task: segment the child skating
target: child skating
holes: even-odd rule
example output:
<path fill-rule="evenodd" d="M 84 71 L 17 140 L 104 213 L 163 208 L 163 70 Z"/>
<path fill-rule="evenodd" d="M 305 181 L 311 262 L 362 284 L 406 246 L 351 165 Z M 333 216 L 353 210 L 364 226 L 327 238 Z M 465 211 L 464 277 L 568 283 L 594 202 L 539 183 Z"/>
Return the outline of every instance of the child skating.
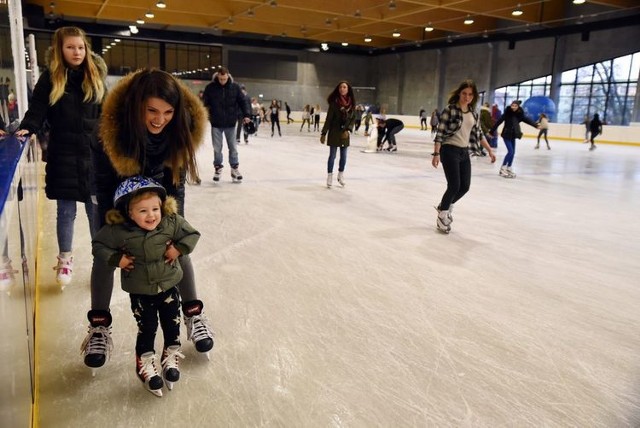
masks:
<path fill-rule="evenodd" d="M 177 258 L 193 251 L 201 235 L 186 220 L 177 213 L 177 203 L 175 199 L 167 196 L 166 191 L 160 184 L 149 178 L 134 176 L 124 181 L 118 186 L 114 198 L 114 208 L 107 213 L 107 223 L 97 234 L 92 242 L 94 256 L 108 264 L 121 269 L 121 282 L 123 290 L 130 293 L 131 308 L 138 327 L 136 343 L 136 373 L 147 389 L 155 395 L 161 397 L 164 382 L 170 391 L 180 377 L 178 360 L 185 357 L 180 351 L 180 297 L 176 286 L 184 274 Z M 161 356 L 156 355 L 154 347 L 155 336 L 158 328 L 158 318 L 162 327 L 164 344 Z"/>

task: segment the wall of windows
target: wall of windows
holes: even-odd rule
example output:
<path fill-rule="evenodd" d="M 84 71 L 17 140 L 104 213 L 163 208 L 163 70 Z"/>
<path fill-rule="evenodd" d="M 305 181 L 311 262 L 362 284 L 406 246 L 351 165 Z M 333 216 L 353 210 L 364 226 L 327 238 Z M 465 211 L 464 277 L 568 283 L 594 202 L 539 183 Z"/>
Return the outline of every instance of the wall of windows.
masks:
<path fill-rule="evenodd" d="M 581 123 L 584 119 L 598 113 L 604 122 L 611 125 L 629 125 L 634 108 L 640 108 L 634 105 L 640 71 L 640 51 L 632 54 L 565 71 L 562 73 L 557 104 L 557 123 Z M 525 100 L 534 95 L 550 96 L 551 75 L 496 89 L 494 97 L 495 102 L 503 110 L 513 100 L 518 99 Z"/>

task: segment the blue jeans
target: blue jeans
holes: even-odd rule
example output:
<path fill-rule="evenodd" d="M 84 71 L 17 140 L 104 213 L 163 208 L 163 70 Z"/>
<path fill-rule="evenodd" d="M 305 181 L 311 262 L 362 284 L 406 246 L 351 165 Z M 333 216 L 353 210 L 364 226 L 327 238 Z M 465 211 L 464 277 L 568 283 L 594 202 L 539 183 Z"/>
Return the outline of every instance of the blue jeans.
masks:
<path fill-rule="evenodd" d="M 73 241 L 74 223 L 77 211 L 77 202 L 74 200 L 57 200 L 57 235 L 59 250 L 60 253 L 65 252 L 71 252 Z M 84 203 L 87 217 L 89 222 L 90 234 L 92 240 L 97 230 L 95 225 L 97 224 L 95 216 L 97 212 L 97 207 L 89 200 Z"/>
<path fill-rule="evenodd" d="M 237 168 L 239 164 L 237 148 L 235 137 L 236 126 L 225 128 L 218 128 L 212 127 L 211 131 L 214 151 L 214 167 L 218 168 L 223 166 L 223 156 L 222 152 L 223 138 L 223 133 L 226 140 L 229 151 L 229 163 L 232 168 Z"/>
<path fill-rule="evenodd" d="M 327 168 L 328 173 L 332 173 L 338 148 L 338 147 L 334 146 L 330 146 L 330 151 Z M 344 171 L 346 165 L 347 157 L 347 151 L 348 147 L 339 147 L 340 151 L 339 169 L 337 170 L 340 172 Z"/>
<path fill-rule="evenodd" d="M 516 140 L 507 139 L 503 138 L 503 140 L 508 151 L 503 161 L 502 165 L 505 166 L 511 166 L 513 162 L 515 154 L 516 142 Z"/>

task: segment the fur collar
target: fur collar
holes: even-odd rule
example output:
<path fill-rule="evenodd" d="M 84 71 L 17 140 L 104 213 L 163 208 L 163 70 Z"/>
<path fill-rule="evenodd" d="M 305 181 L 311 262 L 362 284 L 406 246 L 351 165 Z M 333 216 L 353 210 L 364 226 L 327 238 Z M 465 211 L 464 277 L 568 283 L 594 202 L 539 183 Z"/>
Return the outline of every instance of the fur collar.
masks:
<path fill-rule="evenodd" d="M 131 88 L 131 82 L 136 74 L 142 72 L 140 70 L 123 77 L 110 91 L 102 106 L 102 114 L 99 133 L 105 152 L 118 175 L 126 177 L 141 174 L 140 165 L 137 159 L 126 157 L 117 144 L 121 117 L 120 111 L 127 98 L 126 93 L 136 89 Z M 191 131 L 194 147 L 194 153 L 203 144 L 208 116 L 207 111 L 199 98 L 185 84 L 178 80 L 188 113 L 191 118 Z M 170 166 L 168 162 L 164 164 Z"/>

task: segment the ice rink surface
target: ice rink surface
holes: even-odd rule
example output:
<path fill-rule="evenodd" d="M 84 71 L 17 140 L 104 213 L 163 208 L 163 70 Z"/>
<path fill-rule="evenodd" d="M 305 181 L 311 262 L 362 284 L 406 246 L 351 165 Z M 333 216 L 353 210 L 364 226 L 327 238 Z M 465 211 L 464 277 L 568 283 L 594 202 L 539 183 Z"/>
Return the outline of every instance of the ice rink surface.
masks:
<path fill-rule="evenodd" d="M 111 360 L 92 378 L 78 351 L 86 332 L 86 313 L 89 308 L 90 242 L 84 211 L 79 207 L 76 228 L 74 281 L 61 293 L 55 283 L 55 203 L 47 201 L 41 241 L 38 342 L 38 415 L 40 427 L 631 427 L 640 426 L 640 220 L 640 148 L 601 144 L 591 153 L 587 144 L 554 140 L 551 127 L 551 150 L 535 150 L 532 138 L 518 142 L 515 164 L 516 180 L 498 177 L 499 165 L 506 151 L 501 140 L 496 164 L 474 157 L 471 190 L 455 207 L 452 233 L 444 235 L 435 230 L 436 206 L 445 188 L 444 173 L 430 165 L 431 132 L 405 129 L 398 136 L 398 153 L 361 153 L 367 142 L 362 134 L 354 136 L 345 174 L 346 187 L 325 185 L 328 148 L 319 143 L 319 133 L 299 132 L 300 123 L 282 124 L 283 138 L 271 137 L 266 125 L 239 152 L 244 183 L 232 184 L 227 164 L 221 182 L 214 185 L 210 136 L 198 156 L 203 185 L 187 187 L 186 217 L 203 235 L 192 257 L 196 273 L 197 289 L 217 335 L 210 361 L 197 353 L 182 331 L 184 359 L 181 363 L 181 380 L 160 399 L 147 392 L 135 375 L 134 349 L 136 329 L 127 294 L 116 285 L 112 302 L 114 351 Z"/>

